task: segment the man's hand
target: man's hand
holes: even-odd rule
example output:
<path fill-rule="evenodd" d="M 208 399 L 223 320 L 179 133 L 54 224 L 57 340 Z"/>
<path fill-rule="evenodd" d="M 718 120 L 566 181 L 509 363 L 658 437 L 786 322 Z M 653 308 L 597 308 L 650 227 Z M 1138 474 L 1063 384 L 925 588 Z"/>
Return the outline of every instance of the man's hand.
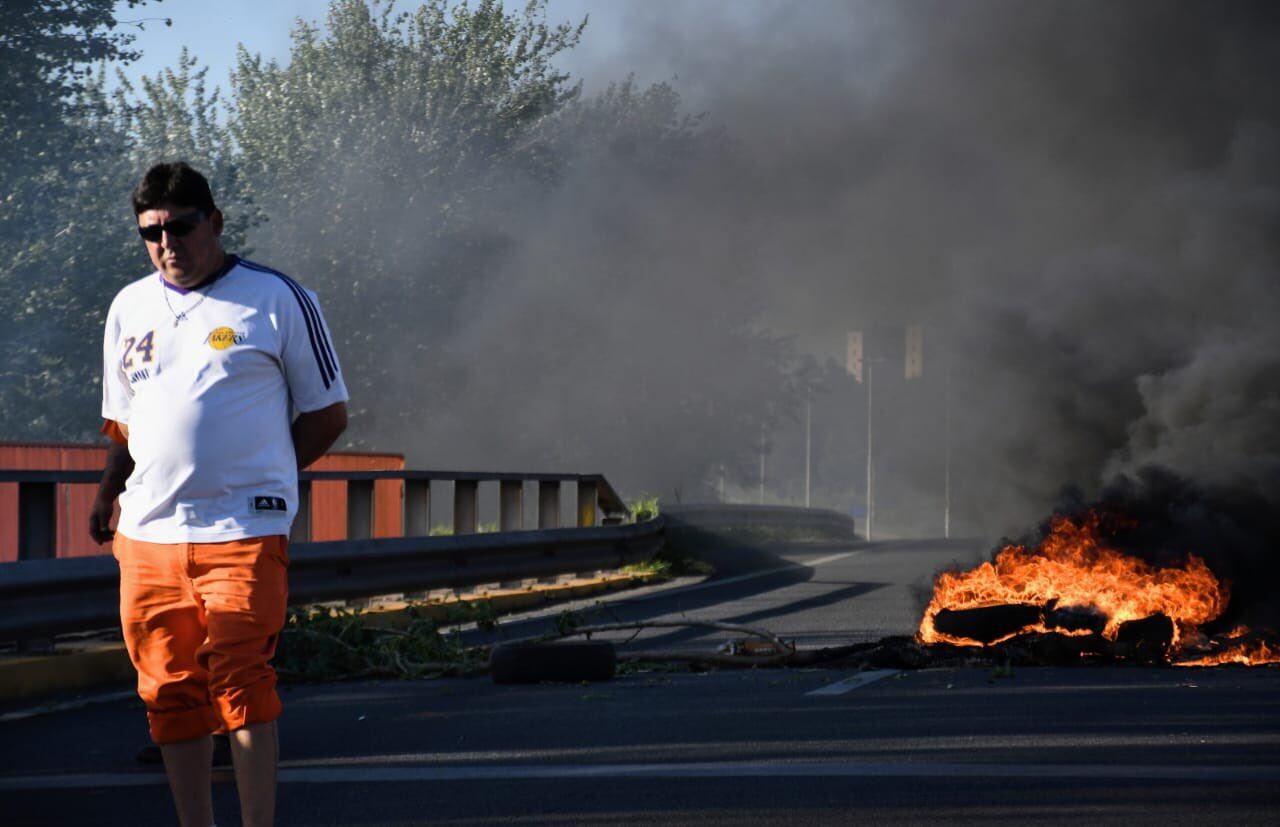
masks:
<path fill-rule="evenodd" d="M 323 456 L 345 429 L 347 424 L 347 411 L 345 403 L 340 402 L 318 410 L 300 414 L 293 422 L 291 430 L 298 468 L 305 468 Z"/>
<path fill-rule="evenodd" d="M 113 540 L 114 532 L 110 526 L 116 499 L 125 488 L 125 484 L 134 467 L 134 462 L 126 446 L 113 442 L 108 448 L 103 476 L 89 516 L 89 533 L 94 542 L 101 544 Z"/>
<path fill-rule="evenodd" d="M 110 526 L 114 510 L 114 499 L 108 500 L 100 496 L 95 498 L 89 517 L 89 533 L 94 542 L 101 544 L 112 541 L 114 537 L 114 531 Z"/>

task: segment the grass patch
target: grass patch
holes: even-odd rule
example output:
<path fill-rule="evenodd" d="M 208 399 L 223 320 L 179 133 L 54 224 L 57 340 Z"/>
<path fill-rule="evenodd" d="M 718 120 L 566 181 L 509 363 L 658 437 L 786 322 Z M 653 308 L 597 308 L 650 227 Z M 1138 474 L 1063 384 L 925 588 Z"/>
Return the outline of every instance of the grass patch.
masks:
<path fill-rule="evenodd" d="M 277 671 L 285 682 L 328 681 L 377 677 L 410 679 L 472 674 L 482 670 L 487 660 L 487 649 L 464 647 L 457 631 L 442 632 L 440 628 L 474 622 L 482 628 L 491 629 L 497 624 L 494 613 L 488 601 L 474 601 L 450 607 L 446 622 L 440 624 L 415 603 L 408 606 L 409 621 L 404 629 L 380 627 L 370 623 L 371 617 L 358 609 L 311 607 L 291 611 L 282 633 L 274 662 Z"/>
<path fill-rule="evenodd" d="M 638 523 L 654 519 L 660 514 L 658 496 L 649 496 L 642 494 L 639 498 L 628 504 L 633 523 Z"/>
<path fill-rule="evenodd" d="M 693 548 L 672 543 L 669 538 L 667 542 L 655 557 L 652 562 L 665 568 L 666 573 L 670 576 L 706 576 L 714 573 L 715 569 L 711 564 L 699 558 Z"/>
<path fill-rule="evenodd" d="M 452 526 L 442 525 L 437 525 L 430 529 L 428 536 L 455 536 L 455 531 Z M 489 533 L 496 533 L 500 530 L 497 522 L 483 522 L 478 524 L 476 533 L 480 534 Z"/>
<path fill-rule="evenodd" d="M 704 576 L 714 573 L 714 567 L 704 561 L 697 558 L 692 552 L 692 547 L 687 544 L 674 544 L 670 542 L 671 530 L 668 527 L 668 541 L 655 557 L 649 561 L 624 568 L 623 572 L 642 574 L 655 574 L 662 577 L 693 576 Z M 661 512 L 659 497 L 643 495 L 628 504 L 633 523 L 640 523 L 657 518 Z"/>
<path fill-rule="evenodd" d="M 658 579 L 666 579 L 672 577 L 672 563 L 668 560 L 663 559 L 658 555 L 652 559 L 632 564 L 622 567 L 619 572 L 626 575 L 652 577 Z"/>

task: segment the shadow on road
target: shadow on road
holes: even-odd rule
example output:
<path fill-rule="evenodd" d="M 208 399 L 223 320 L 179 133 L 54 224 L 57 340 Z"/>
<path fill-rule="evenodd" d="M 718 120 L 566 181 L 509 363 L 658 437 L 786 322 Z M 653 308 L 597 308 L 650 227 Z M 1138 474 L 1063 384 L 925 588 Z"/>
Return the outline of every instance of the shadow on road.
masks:
<path fill-rule="evenodd" d="M 664 616 L 699 613 L 710 607 L 736 602 L 811 581 L 816 570 L 782 554 L 829 554 L 858 548 L 857 544 L 813 543 L 786 543 L 767 548 L 747 546 L 711 548 L 698 556 L 715 566 L 716 573 L 706 584 L 723 583 L 712 588 L 676 589 L 670 593 L 610 601 L 584 613 L 586 623 L 642 622 Z M 853 583 L 847 587 L 788 604 L 745 614 L 739 617 L 716 618 L 724 622 L 746 623 L 847 600 L 889 585 L 880 583 Z M 489 632 L 477 630 L 464 636 L 467 644 L 490 644 L 512 639 L 538 635 L 556 629 L 556 618 L 543 616 L 526 620 L 508 620 Z M 644 643 L 667 646 L 704 635 L 705 631 L 690 629 L 647 638 Z"/>

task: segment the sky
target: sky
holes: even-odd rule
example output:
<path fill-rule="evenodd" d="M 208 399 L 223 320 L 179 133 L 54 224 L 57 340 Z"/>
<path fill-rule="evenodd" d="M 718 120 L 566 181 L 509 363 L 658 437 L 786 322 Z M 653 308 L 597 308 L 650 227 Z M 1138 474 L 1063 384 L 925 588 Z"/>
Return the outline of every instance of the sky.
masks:
<path fill-rule="evenodd" d="M 123 27 L 135 35 L 134 47 L 142 52 L 142 58 L 127 67 L 126 74 L 133 78 L 154 74 L 175 63 L 182 48 L 187 46 L 210 70 L 210 80 L 223 86 L 235 60 L 237 45 L 243 43 L 250 51 L 260 53 L 269 58 L 284 59 L 288 54 L 289 34 L 298 16 L 313 19 L 322 18 L 327 4 L 324 0 L 282 0 L 270 3 L 255 2 L 251 0 L 225 0 L 219 3 L 197 2 L 193 0 L 169 0 L 165 2 L 150 2 L 131 8 L 124 1 L 117 4 L 116 16 L 123 25 L 137 20 L 139 25 Z M 171 27 L 157 17 L 172 20 Z"/>
<path fill-rule="evenodd" d="M 329 0 L 221 0 L 217 4 L 199 0 L 162 0 L 130 8 L 124 1 L 116 6 L 119 21 L 141 21 L 141 27 L 129 27 L 136 35 L 134 46 L 142 52 L 141 59 L 125 68 L 125 74 L 132 79 L 154 74 L 175 63 L 182 48 L 187 47 L 209 70 L 209 82 L 225 89 L 236 58 L 237 46 L 243 44 L 250 52 L 281 61 L 288 59 L 291 32 L 298 18 L 323 24 Z M 588 67 L 614 64 L 626 54 L 625 30 L 633 10 L 627 3 L 584 0 L 552 0 L 548 5 L 548 20 L 556 22 L 577 22 L 590 15 L 589 35 L 565 62 L 563 68 L 577 75 Z M 640 66 L 639 62 L 631 68 L 619 67 L 608 79 L 619 79 L 635 68 L 639 81 L 648 82 L 670 78 L 649 76 L 663 73 L 662 67 Z M 414 3 L 398 0 L 396 7 L 412 7 Z M 166 27 L 165 18 L 173 22 Z"/>

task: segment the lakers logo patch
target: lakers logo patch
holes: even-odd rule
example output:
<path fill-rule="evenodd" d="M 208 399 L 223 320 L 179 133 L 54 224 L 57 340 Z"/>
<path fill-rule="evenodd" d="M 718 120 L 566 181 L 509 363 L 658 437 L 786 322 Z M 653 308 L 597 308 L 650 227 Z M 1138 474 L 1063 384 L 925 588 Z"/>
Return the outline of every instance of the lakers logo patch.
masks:
<path fill-rule="evenodd" d="M 244 341 L 244 334 L 235 332 L 231 327 L 219 327 L 211 331 L 206 340 L 210 347 L 220 351 L 228 348 L 235 344 L 239 344 Z"/>

